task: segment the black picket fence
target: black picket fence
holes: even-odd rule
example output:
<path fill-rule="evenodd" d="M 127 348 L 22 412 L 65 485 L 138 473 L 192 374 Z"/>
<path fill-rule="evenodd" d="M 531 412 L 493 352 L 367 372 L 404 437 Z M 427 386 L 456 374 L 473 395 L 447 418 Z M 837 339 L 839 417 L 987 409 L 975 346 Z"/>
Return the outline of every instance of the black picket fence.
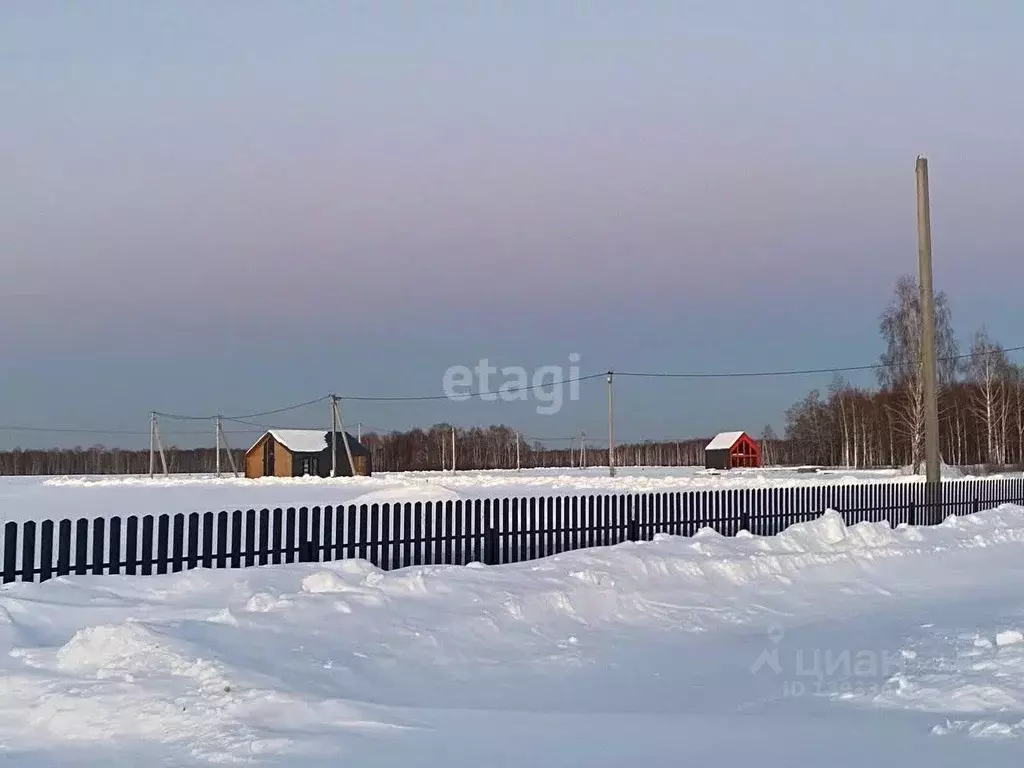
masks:
<path fill-rule="evenodd" d="M 730 537 L 745 529 L 755 535 L 775 535 L 794 523 L 810 521 L 829 508 L 841 513 L 846 523 L 885 522 L 891 526 L 936 524 L 951 514 L 966 515 L 1007 503 L 1024 503 L 1024 478 L 1011 478 L 945 481 L 937 487 L 905 482 L 805 486 L 788 488 L 554 496 L 454 501 L 241 510 L 185 514 L 6 523 L 2 531 L 2 581 L 44 581 L 58 576 L 115 574 L 152 575 L 198 568 L 230 568 L 362 558 L 383 569 L 434 564 L 462 565 L 474 561 L 492 565 L 530 560 L 576 549 L 647 540 L 660 533 L 689 537 L 706 526 Z"/>

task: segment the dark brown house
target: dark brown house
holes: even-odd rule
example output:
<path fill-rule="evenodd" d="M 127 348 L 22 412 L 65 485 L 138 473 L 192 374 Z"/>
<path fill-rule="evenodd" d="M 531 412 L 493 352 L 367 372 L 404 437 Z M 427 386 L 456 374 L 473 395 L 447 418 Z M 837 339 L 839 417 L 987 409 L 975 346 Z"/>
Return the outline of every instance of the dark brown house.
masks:
<path fill-rule="evenodd" d="M 332 435 L 330 431 L 302 429 L 272 429 L 262 435 L 245 453 L 245 474 L 246 478 L 269 477 L 294 477 L 309 476 L 330 477 L 332 468 L 331 451 Z M 338 432 L 336 436 L 337 454 L 336 462 L 337 476 L 372 475 L 370 451 L 350 434 Z M 354 473 L 349 465 L 343 434 L 347 436 L 354 466 Z"/>
<path fill-rule="evenodd" d="M 760 450 L 758 444 L 744 432 L 725 432 L 717 435 L 705 448 L 705 468 L 721 470 L 742 467 L 761 467 Z"/>

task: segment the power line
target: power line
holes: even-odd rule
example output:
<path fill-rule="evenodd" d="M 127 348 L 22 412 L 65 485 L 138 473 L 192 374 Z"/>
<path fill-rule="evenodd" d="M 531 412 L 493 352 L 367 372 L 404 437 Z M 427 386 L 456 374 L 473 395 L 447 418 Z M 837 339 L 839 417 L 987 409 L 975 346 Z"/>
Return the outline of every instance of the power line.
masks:
<path fill-rule="evenodd" d="M 897 366 L 893 363 L 878 363 L 866 365 L 825 368 L 743 372 L 705 373 L 628 372 L 614 372 L 615 376 L 659 378 L 678 378 L 701 379 L 724 378 L 777 377 L 878 370 Z M 977 357 L 1014 352 L 1024 350 L 1024 345 L 979 353 L 970 353 L 954 356 L 939 358 L 939 362 L 952 362 Z"/>
<path fill-rule="evenodd" d="M 248 421 L 243 419 L 228 417 L 222 417 L 222 420 L 247 426 L 254 428 L 254 430 L 244 430 L 247 431 L 252 431 L 259 430 L 264 431 L 277 428 L 273 426 Z"/>
<path fill-rule="evenodd" d="M 624 371 L 614 372 L 614 376 L 640 378 L 702 379 L 770 377 L 781 377 L 879 370 L 896 366 L 890 362 L 865 365 L 765 371 L 746 371 L 699 373 Z M 248 419 L 281 414 L 328 401 L 332 396 L 326 395 L 308 401 L 278 408 L 232 416 L 220 416 L 218 418 L 252 428 L 248 429 L 225 430 L 225 434 L 249 434 L 274 427 L 249 421 Z M 52 428 L 26 425 L 0 425 L 0 432 L 15 432 L 69 434 L 91 434 L 111 436 L 148 436 L 148 431 L 136 430 Z M 370 402 L 406 402 L 452 400 L 448 394 L 412 396 L 340 396 L 339 400 Z M 509 394 L 524 392 L 547 387 L 602 378 L 612 372 L 601 372 L 567 379 L 560 382 L 541 383 L 502 390 Z M 954 362 L 979 357 L 1024 351 L 1024 344 L 985 352 L 963 354 L 939 359 L 943 362 Z M 212 421 L 219 415 L 201 416 L 161 412 L 155 414 L 166 419 L 186 421 Z M 207 431 L 191 430 L 173 430 L 164 433 L 168 435 L 206 435 Z M 480 397 L 494 393 L 487 389 L 459 395 L 458 399 Z M 524 436 L 524 439 L 539 441 L 570 440 L 576 437 L 543 438 Z M 394 432 L 399 430 L 386 430 L 364 425 L 373 432 Z"/>
<path fill-rule="evenodd" d="M 863 365 L 763 371 L 743 371 L 700 373 L 649 372 L 641 371 L 609 371 L 573 377 L 563 380 L 503 389 L 503 394 L 514 394 L 549 387 L 598 379 L 610 374 L 622 377 L 645 378 L 703 379 L 770 377 L 783 377 L 872 371 L 895 367 L 895 363 L 876 363 Z M 446 394 L 401 396 L 363 396 L 353 395 L 337 396 L 340 401 L 376 402 L 420 402 L 471 399 L 497 394 L 490 390 L 480 390 L 455 396 Z M 219 416 L 224 420 L 245 424 L 247 419 L 280 414 L 322 403 L 330 399 L 332 395 L 325 395 L 305 402 L 274 409 L 233 416 Z M 942 358 L 940 362 L 953 362 L 983 356 L 1016 352 L 1024 350 L 1024 344 L 980 353 L 969 353 Z M 155 412 L 160 417 L 178 420 L 216 420 L 217 415 L 200 416 Z"/>
<path fill-rule="evenodd" d="M 237 421 L 264 416 L 274 415 L 300 409 L 305 407 L 324 402 L 330 399 L 329 394 L 318 398 L 301 403 L 270 410 L 263 411 L 244 414 L 232 417 L 215 414 L 216 415 L 199 416 L 167 413 L 158 411 L 154 413 L 158 416 L 175 420 L 213 420 L 219 417 L 225 420 L 233 421 Z"/>
<path fill-rule="evenodd" d="M 49 433 L 66 434 L 92 434 L 110 436 L 133 435 L 149 435 L 148 431 L 136 430 L 94 429 L 52 428 L 44 427 L 17 425 L 0 425 L 0 431 L 15 432 Z M 208 436 L 210 431 L 202 430 L 172 430 L 161 434 L 174 435 L 198 435 Z M 255 430 L 224 430 L 228 434 L 236 434 L 251 433 Z"/>
<path fill-rule="evenodd" d="M 459 400 L 498 394 L 490 390 L 482 390 L 473 392 L 460 394 L 456 397 L 444 394 L 438 395 L 408 396 L 338 396 L 341 401 L 368 401 L 383 402 L 416 401 Z M 607 372 L 603 372 L 556 381 L 536 384 L 519 387 L 502 389 L 502 393 L 513 394 L 548 387 L 590 380 L 606 376 Z"/>

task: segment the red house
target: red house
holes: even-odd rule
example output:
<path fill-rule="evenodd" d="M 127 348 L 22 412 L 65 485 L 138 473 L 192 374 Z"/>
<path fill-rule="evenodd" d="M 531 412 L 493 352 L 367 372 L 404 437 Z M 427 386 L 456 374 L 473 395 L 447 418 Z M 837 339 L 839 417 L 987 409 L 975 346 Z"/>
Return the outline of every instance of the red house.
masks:
<path fill-rule="evenodd" d="M 744 432 L 724 432 L 717 435 L 705 448 L 705 468 L 712 469 L 728 469 L 741 467 L 754 468 L 762 466 L 759 446 L 753 439 Z"/>

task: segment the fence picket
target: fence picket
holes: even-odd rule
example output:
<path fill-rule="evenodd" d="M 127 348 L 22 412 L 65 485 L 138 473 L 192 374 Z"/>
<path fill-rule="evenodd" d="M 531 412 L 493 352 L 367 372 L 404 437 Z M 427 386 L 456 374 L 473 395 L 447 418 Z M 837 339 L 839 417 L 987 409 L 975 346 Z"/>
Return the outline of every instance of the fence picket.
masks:
<path fill-rule="evenodd" d="M 62 576 L 70 574 L 71 562 L 72 528 L 72 521 L 68 519 L 62 519 L 59 524 L 59 529 L 57 575 Z M 129 519 L 137 522 L 137 518 L 134 517 Z M 134 574 L 134 569 L 129 573 Z"/>
<path fill-rule="evenodd" d="M 179 513 L 174 515 L 171 521 L 171 543 L 170 570 L 173 572 L 180 572 L 184 567 L 184 549 L 185 527 L 185 518 L 184 514 Z"/>
<path fill-rule="evenodd" d="M 392 509 L 394 505 L 385 502 L 380 508 L 380 523 L 381 527 L 380 548 L 380 553 L 379 560 L 375 563 L 383 570 L 391 570 L 391 551 L 389 545 L 390 540 L 392 537 Z"/>
<path fill-rule="evenodd" d="M 401 537 L 396 537 L 395 560 L 396 565 L 401 561 L 401 567 L 409 567 L 412 563 L 412 552 L 413 544 L 412 540 L 413 536 L 412 531 L 412 505 L 409 501 L 401 505 L 402 513 L 402 530 Z"/>
<path fill-rule="evenodd" d="M 443 556 L 445 549 L 444 535 L 446 518 L 444 513 L 445 511 L 440 502 L 434 503 L 428 501 L 428 505 L 433 504 L 434 526 L 434 552 L 432 562 L 434 564 L 440 564 L 446 562 Z"/>
<path fill-rule="evenodd" d="M 15 581 L 17 572 L 17 557 L 18 523 L 11 521 L 4 524 L 3 545 L 3 571 L 2 580 L 5 584 Z"/>
<path fill-rule="evenodd" d="M 154 547 L 154 519 L 152 515 L 146 515 L 142 517 L 140 549 L 139 566 L 142 575 L 151 575 L 153 567 Z"/>
<path fill-rule="evenodd" d="M 240 508 L 231 512 L 231 544 L 230 559 L 232 568 L 242 568 L 242 517 L 243 513 Z"/>
<path fill-rule="evenodd" d="M 244 557 L 244 563 L 246 567 L 251 567 L 255 565 L 256 561 L 256 551 L 257 513 L 255 509 L 248 509 L 245 514 L 245 534 Z"/>
<path fill-rule="evenodd" d="M 75 575 L 84 575 L 88 573 L 89 520 L 85 518 L 81 518 L 76 521 L 75 540 L 75 562 L 73 568 Z"/>
<path fill-rule="evenodd" d="M 186 567 L 191 570 L 198 567 L 199 559 L 199 536 L 200 532 L 201 518 L 198 513 L 193 512 L 189 514 L 188 519 L 187 542 L 187 562 Z"/>
<path fill-rule="evenodd" d="M 452 558 L 453 550 L 453 539 L 452 535 L 453 529 L 453 501 L 447 500 L 444 506 L 444 532 L 442 536 L 444 553 L 444 560 L 439 559 L 440 563 L 454 563 Z"/>
<path fill-rule="evenodd" d="M 161 514 L 157 520 L 157 541 L 156 564 L 158 574 L 164 574 L 168 572 L 169 532 L 170 525 L 169 516 L 166 514 Z M 233 562 L 232 567 L 238 567 Z"/>
<path fill-rule="evenodd" d="M 106 538 L 106 521 L 103 517 L 98 517 L 93 520 L 92 553 L 91 573 L 94 575 L 103 575 L 104 571 L 105 550 Z"/>
<path fill-rule="evenodd" d="M 21 574 L 23 582 L 33 582 L 35 577 L 36 531 L 37 525 L 35 521 L 27 521 L 22 528 L 22 549 Z"/>
<path fill-rule="evenodd" d="M 223 569 L 227 567 L 227 558 L 229 546 L 229 529 L 230 521 L 228 512 L 222 511 L 217 514 L 216 537 L 217 541 L 216 548 L 216 568 Z"/>
<path fill-rule="evenodd" d="M 51 520 L 47 520 L 42 523 L 41 530 L 40 559 L 40 567 L 39 569 L 40 581 L 45 581 L 51 579 L 53 574 L 54 534 L 54 522 Z M 120 526 L 120 519 L 116 517 L 114 521 Z"/>

